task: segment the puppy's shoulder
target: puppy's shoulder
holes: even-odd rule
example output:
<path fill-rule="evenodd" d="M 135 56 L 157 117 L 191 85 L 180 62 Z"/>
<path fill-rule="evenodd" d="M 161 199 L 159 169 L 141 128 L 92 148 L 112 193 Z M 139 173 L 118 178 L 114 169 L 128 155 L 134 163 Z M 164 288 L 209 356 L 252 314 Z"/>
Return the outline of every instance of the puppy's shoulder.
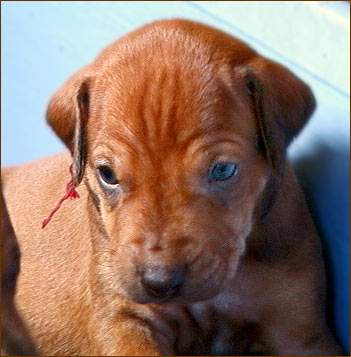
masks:
<path fill-rule="evenodd" d="M 45 216 L 49 210 L 57 204 L 57 202 L 64 193 L 66 185 L 71 178 L 69 170 L 71 160 L 69 152 L 65 152 L 30 162 L 25 164 L 2 169 L 2 177 L 1 179 L 3 192 L 9 209 L 10 215 L 17 215 L 21 212 L 34 215 L 40 213 L 40 217 Z"/>
<path fill-rule="evenodd" d="M 71 158 L 69 152 L 67 151 L 23 164 L 21 165 L 13 166 L 2 168 L 1 173 L 2 184 L 5 186 L 9 186 L 15 184 L 19 184 L 20 186 L 24 186 L 28 184 L 40 184 L 41 179 L 44 180 L 49 180 L 61 176 L 64 171 L 68 172 Z M 45 178 L 42 176 L 45 175 Z"/>

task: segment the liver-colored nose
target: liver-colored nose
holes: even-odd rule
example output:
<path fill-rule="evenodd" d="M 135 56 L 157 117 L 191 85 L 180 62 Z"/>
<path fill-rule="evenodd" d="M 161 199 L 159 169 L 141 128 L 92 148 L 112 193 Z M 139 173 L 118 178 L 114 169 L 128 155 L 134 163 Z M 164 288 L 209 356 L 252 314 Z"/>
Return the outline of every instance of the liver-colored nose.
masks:
<path fill-rule="evenodd" d="M 177 294 L 180 288 L 183 284 L 185 280 L 186 271 L 186 267 L 179 267 L 174 269 L 158 268 L 148 268 L 140 269 L 139 273 L 141 277 L 141 281 L 142 285 L 147 293 L 150 297 L 163 298 L 169 298 Z"/>

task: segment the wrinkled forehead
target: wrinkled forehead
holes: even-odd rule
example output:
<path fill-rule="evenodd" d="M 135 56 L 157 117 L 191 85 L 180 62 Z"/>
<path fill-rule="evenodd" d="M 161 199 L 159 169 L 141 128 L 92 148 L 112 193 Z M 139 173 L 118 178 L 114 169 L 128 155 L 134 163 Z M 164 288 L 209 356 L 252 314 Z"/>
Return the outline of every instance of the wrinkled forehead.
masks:
<path fill-rule="evenodd" d="M 94 108 L 94 93 L 92 98 L 93 114 L 96 125 L 94 132 L 96 139 L 106 139 L 119 141 L 122 139 L 135 141 L 141 138 L 155 145 L 166 146 L 175 145 L 191 135 L 204 134 L 211 135 L 219 131 L 228 131 L 250 141 L 254 133 L 254 127 L 249 102 L 240 79 L 235 77 L 228 66 L 221 68 L 209 63 L 183 63 L 179 61 L 162 61 L 151 57 L 149 62 L 133 59 L 119 63 L 117 67 L 111 68 L 102 76 L 95 83 L 99 106 Z"/>

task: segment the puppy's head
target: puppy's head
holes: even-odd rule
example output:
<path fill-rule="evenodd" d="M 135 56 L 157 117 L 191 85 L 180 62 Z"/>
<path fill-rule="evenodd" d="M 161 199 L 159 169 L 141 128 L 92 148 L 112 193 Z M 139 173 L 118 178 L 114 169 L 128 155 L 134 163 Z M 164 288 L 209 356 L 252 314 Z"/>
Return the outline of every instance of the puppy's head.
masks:
<path fill-rule="evenodd" d="M 287 146 L 304 125 L 314 108 L 314 100 L 309 88 L 285 68 L 256 54 L 252 49 L 229 35 L 197 23 L 179 20 L 157 22 L 144 27 L 114 43 L 100 54 L 96 61 L 71 78 L 54 96 L 49 105 L 47 118 L 50 124 L 71 150 L 73 158 L 73 178 L 76 185 L 83 179 L 89 190 L 96 213 L 96 224 L 104 233 L 92 237 L 101 272 L 99 276 L 107 288 L 142 303 L 167 301 L 182 302 L 207 299 L 217 294 L 233 276 L 245 247 L 245 242 L 265 201 L 273 204 L 273 196 L 266 190 L 268 180 L 278 180 L 283 175 Z"/>

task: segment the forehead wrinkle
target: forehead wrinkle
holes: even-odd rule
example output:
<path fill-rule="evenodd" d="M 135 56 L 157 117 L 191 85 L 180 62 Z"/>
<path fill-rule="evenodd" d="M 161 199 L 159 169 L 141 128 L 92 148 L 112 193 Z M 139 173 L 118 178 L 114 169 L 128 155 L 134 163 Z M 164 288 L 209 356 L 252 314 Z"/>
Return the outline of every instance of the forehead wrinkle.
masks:
<path fill-rule="evenodd" d="M 154 144 L 154 146 L 167 144 L 170 145 L 174 144 L 176 134 L 180 131 L 185 123 L 186 118 L 191 113 L 187 113 L 185 98 L 190 96 L 184 95 L 184 88 L 180 85 L 181 75 L 177 68 L 170 69 L 168 68 L 160 68 L 155 74 L 152 81 L 145 81 L 141 86 L 144 90 L 140 97 L 138 109 L 138 117 L 144 128 L 143 132 L 144 136 L 148 138 L 150 144 Z M 197 94 L 191 94 L 194 99 Z"/>
<path fill-rule="evenodd" d="M 112 142 L 110 135 L 104 139 L 102 136 L 102 139 L 98 140 L 98 147 L 102 147 L 107 149 L 105 152 L 109 154 L 110 156 L 118 154 L 123 155 L 127 155 L 130 157 L 137 157 L 143 155 L 142 148 L 140 145 L 134 145 L 135 141 L 128 140 L 129 138 L 119 134 L 115 135 Z M 103 152 L 105 150 L 100 150 Z"/>
<path fill-rule="evenodd" d="M 101 138 L 100 141 L 111 142 L 111 140 L 117 144 L 121 144 L 127 148 L 127 152 L 133 155 L 140 155 L 148 151 L 147 145 L 147 141 L 141 139 L 146 138 L 146 128 L 142 121 L 135 111 L 135 105 L 132 112 L 133 101 L 124 103 L 123 97 L 124 99 L 123 86 L 119 81 L 118 76 L 113 82 L 111 78 L 103 83 L 102 90 L 105 92 L 99 108 L 100 109 L 94 121 L 99 123 L 96 127 L 96 137 Z M 126 103 L 127 108 L 124 107 Z"/>
<path fill-rule="evenodd" d="M 221 86 L 216 77 L 214 69 L 203 63 L 193 63 L 183 68 L 175 60 L 170 63 L 159 63 L 155 69 L 155 64 L 144 65 L 139 68 L 129 63 L 128 71 L 122 71 L 123 75 L 107 76 L 108 80 L 104 81 L 100 87 L 104 98 L 100 113 L 106 120 L 101 120 L 97 132 L 102 135 L 102 140 L 118 140 L 131 148 L 130 152 L 134 155 L 147 155 L 155 160 L 161 158 L 175 148 L 179 149 L 185 137 L 189 136 L 189 132 L 200 130 L 203 134 L 210 133 L 224 126 L 221 113 L 216 113 L 219 102 L 223 99 Z M 134 73 L 138 68 L 141 73 Z"/>
<path fill-rule="evenodd" d="M 136 157 L 144 155 L 147 150 L 140 141 L 141 134 L 136 131 L 134 126 L 129 124 L 130 122 L 122 120 L 122 115 L 118 116 L 119 112 L 115 107 L 113 110 L 106 109 L 104 113 L 100 114 L 107 119 L 103 120 L 99 119 L 99 125 L 96 133 L 94 133 L 95 150 L 98 151 L 100 147 L 104 147 L 108 149 L 110 155 L 114 155 L 117 153 L 125 153 L 131 157 Z"/>
<path fill-rule="evenodd" d="M 138 66 L 139 73 L 135 73 L 136 68 L 130 68 L 131 64 L 122 78 L 116 78 L 116 82 L 122 82 L 129 85 L 119 84 L 114 86 L 112 95 L 110 85 L 105 86 L 108 99 L 104 101 L 110 109 L 109 115 L 113 114 L 114 109 L 118 116 L 130 129 L 144 137 L 148 137 L 151 142 L 157 142 L 164 138 L 166 142 L 174 138 L 174 134 L 186 129 L 190 120 L 192 126 L 196 117 L 200 117 L 200 111 L 205 109 L 213 98 L 213 77 L 210 68 L 193 64 L 187 68 L 180 67 L 179 63 L 175 61 L 171 63 L 164 62 Z"/>
<path fill-rule="evenodd" d="M 182 144 L 181 150 L 183 157 L 191 157 L 199 155 L 219 153 L 224 154 L 230 152 L 231 155 L 234 154 L 238 156 L 238 158 L 243 157 L 247 152 L 247 141 L 243 138 L 233 135 L 233 132 L 224 129 L 220 129 L 213 133 L 202 134 L 201 132 L 195 133 L 187 138 Z M 222 148 L 223 153 L 218 149 Z"/>

